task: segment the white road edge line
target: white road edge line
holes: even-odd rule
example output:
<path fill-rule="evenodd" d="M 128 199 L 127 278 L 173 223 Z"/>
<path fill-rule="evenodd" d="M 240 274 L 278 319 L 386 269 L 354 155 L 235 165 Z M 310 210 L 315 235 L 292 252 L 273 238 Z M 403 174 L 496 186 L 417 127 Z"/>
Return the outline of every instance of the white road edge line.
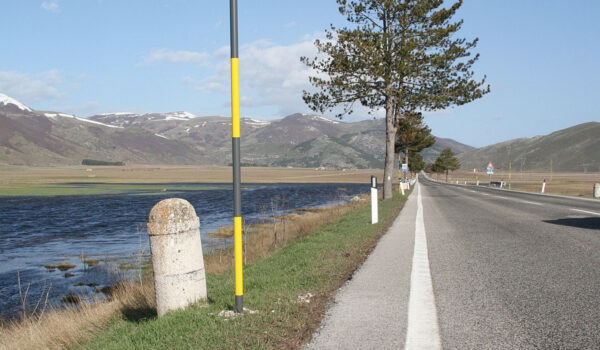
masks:
<path fill-rule="evenodd" d="M 414 251 L 412 264 L 408 310 L 408 319 L 405 349 L 409 350 L 418 349 L 430 349 L 434 350 L 441 349 L 441 345 L 436 306 L 433 291 L 428 254 L 426 235 L 423 216 L 423 210 L 420 183 L 418 184 L 417 207 L 415 230 L 415 234 Z"/>
<path fill-rule="evenodd" d="M 570 209 L 573 211 L 583 212 L 584 213 L 591 214 L 595 215 L 600 216 L 600 213 L 596 212 L 583 210 L 579 209 Z"/>
<path fill-rule="evenodd" d="M 536 202 L 535 202 L 524 200 L 519 200 L 520 202 L 530 204 L 542 206 L 544 204 Z"/>
<path fill-rule="evenodd" d="M 514 200 L 519 202 L 529 204 L 542 206 L 543 204 L 538 202 L 534 202 L 525 200 L 520 200 L 520 199 L 494 195 L 494 197 L 502 199 L 510 200 Z M 488 196 L 490 194 L 481 193 L 480 194 Z"/>

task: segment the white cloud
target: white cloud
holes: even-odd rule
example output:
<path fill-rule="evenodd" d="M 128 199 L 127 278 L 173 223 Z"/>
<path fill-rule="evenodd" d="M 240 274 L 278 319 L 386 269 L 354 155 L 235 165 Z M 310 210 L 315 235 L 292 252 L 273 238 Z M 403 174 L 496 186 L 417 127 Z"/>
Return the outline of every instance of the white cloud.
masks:
<path fill-rule="evenodd" d="M 172 63 L 196 63 L 204 65 L 207 64 L 210 55 L 206 53 L 189 51 L 184 50 L 174 51 L 163 48 L 159 49 L 156 49 L 151 52 L 150 55 L 145 58 L 143 63 L 167 62 Z"/>
<path fill-rule="evenodd" d="M 56 99 L 64 96 L 64 94 L 59 92 L 57 85 L 61 83 L 63 79 L 57 70 L 50 70 L 50 71 L 34 74 L 24 73 L 9 71 L 0 71 L 0 92 L 27 103 L 31 103 L 47 99 Z"/>
<path fill-rule="evenodd" d="M 242 107 L 274 107 L 282 114 L 308 110 L 302 99 L 302 91 L 311 89 L 308 77 L 315 74 L 311 69 L 299 61 L 301 56 L 315 56 L 317 52 L 312 38 L 301 42 L 289 45 L 276 45 L 270 41 L 260 40 L 244 45 L 240 49 L 240 71 L 241 101 Z M 183 82 L 204 93 L 227 93 L 230 88 L 230 72 L 229 47 L 225 46 L 214 51 L 211 58 L 214 63 L 214 73 L 205 79 L 197 79 L 190 77 L 184 77 Z"/>
<path fill-rule="evenodd" d="M 263 111 L 267 109 L 280 116 L 298 112 L 311 112 L 302 99 L 303 90 L 315 91 L 309 81 L 309 76 L 314 76 L 318 73 L 300 61 L 300 56 L 315 57 L 318 53 L 314 43 L 315 38 L 322 37 L 322 33 L 306 36 L 299 42 L 286 45 L 278 45 L 268 40 L 260 40 L 240 46 L 240 100 L 243 113 L 255 113 L 257 108 Z M 187 76 L 182 78 L 181 82 L 189 87 L 206 94 L 223 96 L 221 107 L 229 101 L 230 83 L 230 46 L 224 46 L 217 49 L 206 58 L 208 63 L 206 67 L 210 69 L 207 76 Z M 354 113 L 344 118 L 346 120 L 356 120 L 373 117 L 368 115 L 368 109 L 363 107 L 358 102 L 353 105 Z M 375 116 L 385 115 L 380 111 L 376 111 Z M 333 113 L 325 113 L 329 115 L 333 115 L 340 111 L 336 109 Z M 244 107 L 251 110 L 244 111 Z"/>
<path fill-rule="evenodd" d="M 58 12 L 59 10 L 59 6 L 56 0 L 52 0 L 48 1 L 43 1 L 41 5 L 42 8 L 47 11 L 54 12 Z"/>

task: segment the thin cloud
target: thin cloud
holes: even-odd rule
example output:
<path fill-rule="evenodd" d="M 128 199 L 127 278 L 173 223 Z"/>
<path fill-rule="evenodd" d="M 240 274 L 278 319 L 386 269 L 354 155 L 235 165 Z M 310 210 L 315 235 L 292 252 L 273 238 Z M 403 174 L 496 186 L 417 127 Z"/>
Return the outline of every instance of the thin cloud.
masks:
<path fill-rule="evenodd" d="M 79 105 L 56 106 L 52 109 L 68 113 L 72 115 L 81 116 L 90 116 L 96 114 L 100 112 L 100 103 L 96 101 L 92 101 Z"/>
<path fill-rule="evenodd" d="M 313 56 L 318 54 L 313 42 L 314 38 L 289 45 L 278 45 L 266 40 L 260 40 L 244 45 L 240 48 L 240 76 L 241 92 L 246 95 L 241 102 L 243 107 L 274 107 L 282 114 L 291 113 L 308 110 L 302 99 L 302 91 L 311 89 L 308 77 L 315 74 L 312 69 L 299 61 L 301 56 Z M 224 46 L 214 51 L 211 56 L 212 65 L 214 69 L 213 74 L 204 79 L 198 79 L 187 77 L 183 79 L 183 83 L 191 86 L 196 90 L 206 93 L 228 93 L 230 86 L 230 62 L 224 57 L 229 55 L 229 47 Z"/>
<path fill-rule="evenodd" d="M 315 57 L 318 53 L 313 41 L 318 37 L 323 40 L 323 32 L 317 35 L 307 36 L 299 42 L 287 45 L 279 45 L 267 40 L 259 40 L 240 46 L 240 88 L 242 109 L 247 108 L 269 108 L 279 115 L 285 115 L 298 112 L 311 112 L 302 99 L 303 90 L 310 91 L 315 91 L 309 80 L 309 76 L 321 75 L 300 61 L 300 56 Z M 230 75 L 229 46 L 223 46 L 212 52 L 209 59 L 211 71 L 208 76 L 203 77 L 185 76 L 180 81 L 191 88 L 204 94 L 221 95 L 228 100 L 230 89 Z M 379 117 L 383 115 L 381 111 L 374 111 L 369 115 L 369 109 L 362 106 L 357 102 L 354 106 L 354 113 L 343 118 L 347 120 L 357 120 L 367 117 Z M 339 112 L 336 108 L 331 114 Z M 222 107 L 229 102 L 223 101 Z"/>
<path fill-rule="evenodd" d="M 177 63 L 195 63 L 205 65 L 208 63 L 209 54 L 201 52 L 188 51 L 184 50 L 174 51 L 163 48 L 154 50 L 145 58 L 143 62 L 137 65 L 141 65 L 144 63 L 156 63 L 160 62 Z"/>
<path fill-rule="evenodd" d="M 32 103 L 42 100 L 62 98 L 65 95 L 59 91 L 58 86 L 63 80 L 61 74 L 56 70 L 50 70 L 50 71 L 34 74 L 9 71 L 0 71 L 0 92 L 20 100 L 25 103 Z"/>
<path fill-rule="evenodd" d="M 59 10 L 59 6 L 56 0 L 52 0 L 48 1 L 43 1 L 41 5 L 42 8 L 47 11 L 52 12 L 58 12 Z"/>

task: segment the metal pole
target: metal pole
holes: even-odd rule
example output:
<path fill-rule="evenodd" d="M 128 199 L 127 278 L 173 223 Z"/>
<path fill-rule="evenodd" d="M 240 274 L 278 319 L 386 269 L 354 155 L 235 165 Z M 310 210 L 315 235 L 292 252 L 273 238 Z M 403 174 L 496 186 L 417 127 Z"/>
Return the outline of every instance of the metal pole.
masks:
<path fill-rule="evenodd" d="M 230 0 L 230 36 L 231 58 L 231 85 L 232 107 L 232 155 L 233 177 L 234 223 L 234 250 L 235 272 L 235 295 L 236 313 L 243 313 L 243 253 L 242 232 L 241 187 L 240 154 L 240 125 L 239 70 L 238 37 L 238 23 L 237 0 Z"/>
<path fill-rule="evenodd" d="M 508 186 L 509 190 L 511 189 L 512 179 L 511 174 L 512 164 L 509 160 L 509 182 Z"/>

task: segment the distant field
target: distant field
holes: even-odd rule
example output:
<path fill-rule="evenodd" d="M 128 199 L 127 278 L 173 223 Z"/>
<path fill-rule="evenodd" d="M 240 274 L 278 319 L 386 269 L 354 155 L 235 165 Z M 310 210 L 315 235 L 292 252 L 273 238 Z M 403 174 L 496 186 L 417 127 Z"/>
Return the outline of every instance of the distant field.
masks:
<path fill-rule="evenodd" d="M 65 195 L 88 194 L 121 193 L 133 189 L 138 189 L 140 184 L 195 183 L 227 183 L 232 182 L 232 171 L 230 167 L 165 166 L 82 166 L 49 168 L 0 166 L 0 196 L 13 195 Z M 323 170 L 286 168 L 242 167 L 242 183 L 370 183 L 370 175 L 375 175 L 382 181 L 383 170 L 379 169 L 341 170 Z M 156 192 L 162 191 L 164 186 L 155 185 Z"/>
<path fill-rule="evenodd" d="M 532 192 L 540 192 L 543 180 L 546 179 L 546 184 L 545 193 L 592 198 L 593 196 L 593 188 L 595 183 L 600 183 L 600 173 L 556 173 L 534 172 L 512 172 L 509 177 L 509 172 L 495 172 L 492 176 L 491 181 L 503 181 L 510 184 L 511 189 Z M 449 174 L 448 181 L 454 183 L 457 181 L 463 185 L 465 181 L 469 184 L 475 184 L 478 178 L 481 184 L 489 182 L 489 176 L 484 173 L 478 173 L 459 171 Z M 439 173 L 439 179 L 444 181 L 445 175 Z M 432 178 L 436 179 L 436 174 L 432 174 Z"/>

